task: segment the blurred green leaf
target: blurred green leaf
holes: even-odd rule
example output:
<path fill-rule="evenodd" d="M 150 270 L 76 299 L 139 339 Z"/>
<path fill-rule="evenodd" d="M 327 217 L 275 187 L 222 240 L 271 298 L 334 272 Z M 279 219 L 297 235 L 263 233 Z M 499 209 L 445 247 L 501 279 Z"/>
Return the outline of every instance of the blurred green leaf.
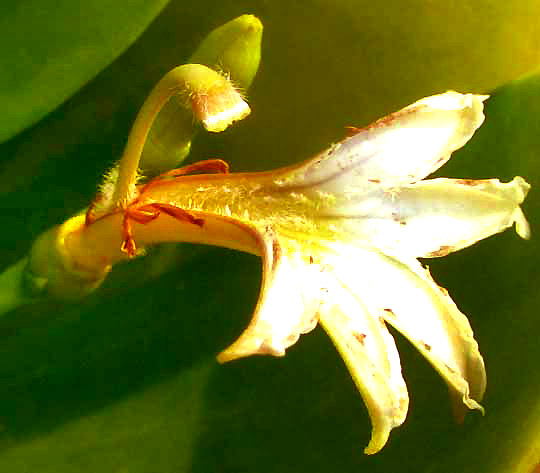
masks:
<path fill-rule="evenodd" d="M 36 122 L 63 102 L 121 54 L 142 32 L 166 4 L 168 0 L 125 0 L 121 2 L 113 2 L 102 0 L 87 0 L 83 2 L 60 0 L 53 2 L 45 0 L 27 0 L 14 2 L 2 2 L 0 9 L 0 54 L 1 60 L 0 85 L 0 143 Z"/>

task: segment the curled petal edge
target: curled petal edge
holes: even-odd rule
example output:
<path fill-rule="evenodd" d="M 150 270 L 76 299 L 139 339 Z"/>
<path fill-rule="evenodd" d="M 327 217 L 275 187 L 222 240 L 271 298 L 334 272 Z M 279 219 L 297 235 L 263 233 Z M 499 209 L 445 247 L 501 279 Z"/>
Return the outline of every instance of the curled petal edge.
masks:
<path fill-rule="evenodd" d="M 313 330 L 317 324 L 320 299 L 315 272 L 304 268 L 303 255 L 292 253 L 282 246 L 287 240 L 278 238 L 270 228 L 258 233 L 263 261 L 263 276 L 259 299 L 250 323 L 237 340 L 229 347 L 220 353 L 217 358 L 221 363 L 256 354 L 265 355 L 284 356 L 286 349 L 297 341 L 300 335 Z"/>

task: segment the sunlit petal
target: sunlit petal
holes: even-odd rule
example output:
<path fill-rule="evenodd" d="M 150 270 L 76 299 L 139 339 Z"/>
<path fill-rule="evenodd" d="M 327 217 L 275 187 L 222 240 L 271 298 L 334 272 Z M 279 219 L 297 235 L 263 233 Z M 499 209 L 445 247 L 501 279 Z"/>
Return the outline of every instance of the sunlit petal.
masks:
<path fill-rule="evenodd" d="M 319 218 L 333 221 L 355 240 L 366 241 L 386 253 L 419 257 L 438 257 L 471 245 L 480 240 L 504 230 L 515 223 L 517 233 L 524 238 L 530 238 L 529 226 L 520 207 L 530 187 L 520 176 L 508 183 L 501 183 L 498 179 L 480 180 L 447 179 L 443 178 L 422 181 L 390 191 L 378 190 L 361 197 L 350 197 L 345 203 L 320 212 Z"/>
<path fill-rule="evenodd" d="M 278 239 L 272 232 L 262 232 L 263 256 L 263 280 L 259 300 L 250 324 L 237 340 L 217 357 L 220 363 L 255 354 L 268 354 L 276 356 L 283 356 L 287 348 L 296 342 L 301 334 L 309 332 L 316 326 L 318 319 L 318 310 L 321 299 L 321 280 L 316 270 L 305 265 L 303 254 L 291 252 L 286 239 Z"/>
<path fill-rule="evenodd" d="M 376 314 L 369 313 L 368 309 L 354 293 L 334 279 L 329 285 L 326 302 L 320 309 L 320 323 L 332 340 L 344 360 L 353 379 L 367 407 L 372 423 L 372 437 L 364 451 L 368 454 L 376 453 L 386 444 L 390 432 L 393 428 L 402 424 L 406 417 L 408 406 L 408 395 L 406 386 L 402 377 L 399 356 L 393 339 L 386 327 L 384 320 Z"/>
<path fill-rule="evenodd" d="M 435 284 L 427 271 L 423 269 L 416 260 L 410 259 L 404 262 L 377 252 L 358 248 L 347 248 L 337 243 L 329 243 L 328 247 L 335 251 L 335 255 L 329 254 L 325 258 L 337 276 L 357 297 L 363 301 L 370 312 L 376 312 L 409 339 L 430 362 L 446 381 L 451 389 L 457 393 L 467 407 L 475 409 L 482 409 L 478 403 L 482 398 L 486 385 L 484 364 L 467 318 L 459 311 L 445 290 Z"/>
<path fill-rule="evenodd" d="M 305 333 L 313 329 L 319 321 L 338 349 L 366 405 L 374 428 L 365 453 L 377 453 L 386 443 L 392 429 L 404 423 L 408 407 L 408 396 L 395 343 L 387 328 L 388 323 L 404 335 L 438 371 L 447 384 L 458 417 L 467 409 L 483 410 L 480 404 L 486 387 L 485 367 L 470 325 L 444 289 L 438 286 L 415 258 L 443 256 L 514 225 L 519 236 L 528 238 L 531 231 L 520 207 L 530 187 L 521 176 L 506 184 L 494 179 L 476 181 L 460 179 L 421 180 L 447 161 L 453 151 L 464 145 L 483 121 L 483 96 L 450 92 L 421 100 L 361 130 L 354 129 L 352 136 L 303 164 L 270 172 L 185 176 L 178 170 L 142 187 L 130 213 L 150 208 L 182 216 L 196 214 L 202 223 L 186 240 L 214 243 L 255 253 L 263 257 L 263 279 L 259 299 L 251 322 L 238 339 L 217 358 L 222 362 L 255 354 L 281 355 Z M 229 225 L 240 227 L 250 238 L 240 240 L 230 232 Z"/>
<path fill-rule="evenodd" d="M 318 190 L 331 193 L 338 193 L 349 189 L 359 191 L 373 183 L 391 187 L 417 182 L 436 170 L 448 160 L 452 152 L 461 147 L 468 141 L 484 120 L 483 102 L 488 97 L 470 94 L 464 95 L 454 92 L 447 93 L 425 98 L 395 113 L 381 119 L 366 128 L 355 130 L 354 135 L 330 148 L 279 180 L 279 185 L 285 188 L 316 186 Z"/>

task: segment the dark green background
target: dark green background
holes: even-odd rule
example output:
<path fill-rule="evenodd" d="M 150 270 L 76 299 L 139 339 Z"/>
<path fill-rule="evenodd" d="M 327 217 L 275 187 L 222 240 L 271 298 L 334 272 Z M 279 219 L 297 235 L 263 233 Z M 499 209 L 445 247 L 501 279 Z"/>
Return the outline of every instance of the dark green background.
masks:
<path fill-rule="evenodd" d="M 471 412 L 463 427 L 453 424 L 444 383 L 405 340 L 396 335 L 411 399 L 409 417 L 381 453 L 369 458 L 361 453 L 369 438 L 370 426 L 362 401 L 331 342 L 319 329 L 301 338 L 283 359 L 256 357 L 219 367 L 213 356 L 239 334 L 248 321 L 257 298 L 261 264 L 255 257 L 223 250 L 187 246 L 162 250 L 131 264 L 118 267 L 102 289 L 81 302 L 38 304 L 15 311 L 0 319 L 0 471 L 18 472 L 199 472 L 513 472 L 524 445 L 540 444 L 538 421 L 529 433 L 528 424 L 540 418 L 539 321 L 538 229 L 540 168 L 540 76 L 533 75 L 502 87 L 486 104 L 487 120 L 474 139 L 437 174 L 446 176 L 509 179 L 518 173 L 534 185 L 525 207 L 533 229 L 533 241 L 522 242 L 511 231 L 429 264 L 437 281 L 449 289 L 458 306 L 468 315 L 487 364 L 486 417 Z M 540 7 L 536 0 L 460 2 L 389 1 L 380 7 L 366 1 L 205 1 L 172 1 L 128 51 L 46 118 L 0 146 L 1 265 L 6 267 L 25 255 L 36 235 L 89 204 L 102 173 L 119 157 L 133 119 L 146 94 L 165 72 L 184 61 L 211 29 L 243 13 L 255 13 L 265 25 L 261 70 L 249 94 L 252 116 L 221 135 L 197 135 L 190 160 L 223 157 L 237 170 L 265 169 L 304 159 L 342 137 L 345 124 L 364 125 L 425 95 L 451 89 L 484 93 L 539 67 Z M 126 12 L 102 11 L 117 21 L 107 45 L 125 42 L 144 21 L 127 27 Z M 50 78 L 39 84 L 57 98 L 66 93 L 67 85 Z M 10 87 L 39 102 L 39 90 L 14 82 Z M 41 113 L 26 100 L 28 118 Z M 95 13 L 87 21 L 101 21 Z"/>

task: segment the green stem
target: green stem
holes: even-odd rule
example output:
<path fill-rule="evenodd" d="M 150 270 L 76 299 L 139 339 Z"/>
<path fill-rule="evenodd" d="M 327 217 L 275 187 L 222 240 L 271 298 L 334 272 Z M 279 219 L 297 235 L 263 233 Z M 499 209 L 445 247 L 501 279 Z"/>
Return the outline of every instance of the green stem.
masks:
<path fill-rule="evenodd" d="M 113 202 L 115 206 L 124 206 L 131 200 L 135 185 L 140 158 L 150 129 L 159 112 L 171 97 L 177 95 L 186 109 L 190 110 L 190 100 L 197 95 L 203 96 L 214 87 L 222 88 L 226 86 L 227 80 L 217 72 L 198 64 L 185 64 L 172 70 L 163 77 L 153 89 L 141 108 L 136 118 L 128 139 L 120 164 L 118 180 L 115 187 Z"/>
<path fill-rule="evenodd" d="M 16 263 L 0 273 L 0 316 L 25 304 L 30 302 L 30 298 L 24 294 L 24 273 L 27 262 L 27 258 L 23 258 Z"/>

